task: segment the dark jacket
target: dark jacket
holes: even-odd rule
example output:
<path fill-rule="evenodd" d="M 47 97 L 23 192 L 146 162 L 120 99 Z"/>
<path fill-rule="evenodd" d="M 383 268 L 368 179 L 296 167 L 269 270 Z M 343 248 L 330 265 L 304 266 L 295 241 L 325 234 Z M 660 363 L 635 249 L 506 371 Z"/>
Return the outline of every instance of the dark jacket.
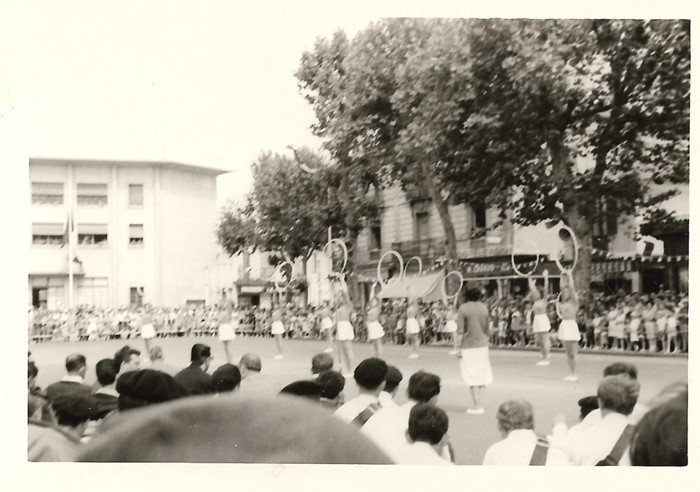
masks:
<path fill-rule="evenodd" d="M 92 389 L 90 386 L 76 382 L 64 381 L 59 381 L 54 383 L 53 383 L 46 388 L 45 392 L 47 400 L 51 403 L 59 396 L 72 393 L 75 393 L 86 396 L 92 394 Z"/>
<path fill-rule="evenodd" d="M 192 364 L 175 375 L 174 379 L 191 395 L 197 395 L 214 393 L 211 376 L 201 369 L 201 367 L 195 364 Z"/>

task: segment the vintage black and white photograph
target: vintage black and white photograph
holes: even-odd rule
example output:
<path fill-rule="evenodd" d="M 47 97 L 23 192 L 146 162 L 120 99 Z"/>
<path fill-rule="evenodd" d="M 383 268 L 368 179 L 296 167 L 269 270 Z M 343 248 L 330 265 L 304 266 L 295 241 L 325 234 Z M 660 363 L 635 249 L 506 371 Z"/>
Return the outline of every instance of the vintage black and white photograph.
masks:
<path fill-rule="evenodd" d="M 434 466 L 681 467 L 688 466 L 691 16 L 563 16 L 551 15 L 511 16 L 383 14 L 329 2 L 148 2 L 36 2 L 25 35 L 14 44 L 27 68 L 21 80 L 27 132 L 21 196 L 14 205 L 26 223 L 17 239 L 27 253 L 26 288 L 15 284 L 28 325 L 26 462 L 428 465 L 425 473 L 443 473 Z"/>

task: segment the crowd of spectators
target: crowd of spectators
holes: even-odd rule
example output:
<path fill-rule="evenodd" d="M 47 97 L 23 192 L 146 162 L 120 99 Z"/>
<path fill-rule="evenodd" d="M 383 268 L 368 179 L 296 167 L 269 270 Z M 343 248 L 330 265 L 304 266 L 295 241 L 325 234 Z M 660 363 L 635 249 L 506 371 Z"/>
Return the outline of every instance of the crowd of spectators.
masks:
<path fill-rule="evenodd" d="M 577 320 L 581 336 L 580 347 L 591 350 L 636 351 L 671 354 L 688 353 L 688 298 L 668 290 L 659 293 L 645 294 L 619 292 L 613 295 L 594 295 L 588 303 L 581 306 Z M 100 308 L 94 307 L 82 307 L 71 310 L 49 310 L 37 307 L 30 310 L 30 338 L 36 341 L 54 340 L 130 339 L 138 336 L 143 307 Z M 519 347 L 534 346 L 532 300 L 526 296 L 503 298 L 493 296 L 484 300 L 491 312 L 490 346 L 495 347 Z M 158 337 L 210 336 L 217 334 L 221 312 L 216 305 L 196 305 L 171 308 L 154 308 L 150 314 Z M 446 329 L 446 306 L 441 302 L 428 303 L 419 301 L 417 319 L 420 326 L 420 344 L 450 344 L 451 336 Z M 284 311 L 284 322 L 287 338 L 322 338 L 320 309 L 288 303 Z M 385 332 L 384 343 L 407 344 L 406 321 L 407 299 L 382 300 L 380 320 Z M 245 305 L 239 309 L 239 334 L 254 336 L 270 336 L 272 309 Z M 561 344 L 556 336 L 559 320 L 556 310 L 556 296 L 551 295 L 548 306 L 553 347 Z M 364 307 L 355 311 L 354 328 L 356 340 L 367 341 L 367 331 Z"/>
<path fill-rule="evenodd" d="M 402 389 L 403 373 L 380 358 L 366 358 L 355 367 L 351 382 L 334 369 L 333 356 L 322 352 L 311 359 L 309 377 L 260 394 L 257 378 L 263 370 L 261 359 L 254 354 L 245 354 L 236 365 L 229 362 L 215 368 L 209 345 L 197 343 L 191 347 L 191 365 L 166 372 L 160 347 L 152 347 L 146 355 L 128 345 L 92 366 L 82 354 L 70 354 L 65 361 L 66 376 L 42 389 L 35 383 L 40 367 L 28 356 L 28 460 L 35 461 L 315 463 L 452 465 L 456 459 L 450 436 L 449 415 L 438 405 L 442 389 L 440 375 L 421 370 L 411 375 Z M 534 429 L 534 406 L 526 400 L 508 400 L 497 407 L 496 424 L 503 439 L 492 444 L 484 454 L 483 465 L 583 466 L 598 465 L 687 466 L 688 387 L 684 382 L 670 386 L 645 406 L 638 401 L 640 386 L 634 365 L 616 362 L 605 368 L 595 395 L 580 399 L 581 420 L 570 428 L 563 417 L 555 417 L 552 429 Z M 348 383 L 357 385 L 358 395 L 346 401 L 343 393 Z M 409 401 L 399 405 L 394 397 L 404 388 Z M 88 370 L 97 376 L 94 385 L 86 384 Z"/>

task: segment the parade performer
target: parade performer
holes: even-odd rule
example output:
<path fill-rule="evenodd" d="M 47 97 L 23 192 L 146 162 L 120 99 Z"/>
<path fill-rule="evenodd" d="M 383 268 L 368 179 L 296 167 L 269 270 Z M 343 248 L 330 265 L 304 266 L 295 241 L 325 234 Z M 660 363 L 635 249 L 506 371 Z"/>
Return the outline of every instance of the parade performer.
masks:
<path fill-rule="evenodd" d="M 465 292 L 466 302 L 460 306 L 457 315 L 458 330 L 461 335 L 461 350 L 458 355 L 462 377 L 469 388 L 473 402 L 473 408 L 466 409 L 468 414 L 477 415 L 484 415 L 483 399 L 486 386 L 492 384 L 493 376 L 489 356 L 489 311 L 486 305 L 480 301 L 481 291 L 469 287 Z"/>
<path fill-rule="evenodd" d="M 144 307 L 144 311 L 142 315 L 140 320 L 141 328 L 141 336 L 144 341 L 146 348 L 146 353 L 150 353 L 150 340 L 156 337 L 156 333 L 153 324 L 153 316 L 150 304 L 146 304 Z"/>
<path fill-rule="evenodd" d="M 369 302 L 369 306 L 367 312 L 367 334 L 371 347 L 377 358 L 382 358 L 382 338 L 384 335 L 384 329 L 379 321 L 379 317 L 381 312 L 381 305 L 379 300 L 375 293 L 373 285 Z"/>
<path fill-rule="evenodd" d="M 336 311 L 336 319 L 337 337 L 339 348 L 339 360 L 340 364 L 343 369 L 343 375 L 347 377 L 352 375 L 353 367 L 353 357 L 352 342 L 354 338 L 354 330 L 351 322 L 352 316 L 352 304 L 347 290 L 345 290 L 339 295 Z"/>
<path fill-rule="evenodd" d="M 579 299 L 575 289 L 573 278 L 571 272 L 567 271 L 565 274 L 569 284 L 563 287 L 560 294 L 560 300 L 557 301 L 557 312 L 561 320 L 557 335 L 564 345 L 566 353 L 570 374 L 563 379 L 567 381 L 578 381 L 578 376 L 576 370 L 576 361 L 578 349 L 578 343 L 580 339 L 580 334 L 576 318 L 579 307 Z"/>
<path fill-rule="evenodd" d="M 546 366 L 550 365 L 550 343 L 549 332 L 551 328 L 550 322 L 547 313 L 547 301 L 543 298 L 543 294 L 537 286 L 532 278 L 528 278 L 530 292 L 530 296 L 532 300 L 532 311 L 534 315 L 532 325 L 537 344 L 540 348 L 541 352 L 541 360 L 537 362 L 537 366 Z"/>
<path fill-rule="evenodd" d="M 417 299 L 408 299 L 409 304 L 406 311 L 406 334 L 408 339 L 408 343 L 412 346 L 412 352 L 409 356 L 409 358 L 419 358 L 418 349 L 420 341 L 420 325 L 417 319 L 418 307 Z"/>
<path fill-rule="evenodd" d="M 272 322 L 271 327 L 271 333 L 276 340 L 277 353 L 274 357 L 274 359 L 282 359 L 284 356 L 282 348 L 282 337 L 285 332 L 285 327 L 283 321 L 283 307 L 280 298 L 282 294 L 278 293 L 278 301 L 276 306 L 273 306 L 271 317 Z"/>
<path fill-rule="evenodd" d="M 232 357 L 230 351 L 230 342 L 235 339 L 238 319 L 234 310 L 233 303 L 224 297 L 220 309 L 219 318 L 220 322 L 218 330 L 218 334 L 219 340 L 223 342 L 227 363 L 232 363 Z"/>
<path fill-rule="evenodd" d="M 333 353 L 333 321 L 331 308 L 325 300 L 319 312 L 320 324 L 320 331 L 325 337 L 328 342 L 328 347 L 323 351 L 326 353 Z"/>
<path fill-rule="evenodd" d="M 458 354 L 458 340 L 456 332 L 457 332 L 456 311 L 455 307 L 456 301 L 456 297 L 454 303 L 449 303 L 446 298 L 444 302 L 447 307 L 445 314 L 445 322 L 443 331 L 449 338 L 453 348 L 453 350 L 449 352 L 450 355 L 454 355 Z"/>

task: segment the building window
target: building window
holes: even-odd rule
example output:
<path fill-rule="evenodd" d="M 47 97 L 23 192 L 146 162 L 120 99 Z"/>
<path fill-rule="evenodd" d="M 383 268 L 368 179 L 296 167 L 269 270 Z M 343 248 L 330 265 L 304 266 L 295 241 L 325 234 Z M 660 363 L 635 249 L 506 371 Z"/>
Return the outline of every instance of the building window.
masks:
<path fill-rule="evenodd" d="M 89 246 L 93 245 L 100 246 L 106 246 L 108 242 L 108 228 L 107 224 L 77 224 L 78 241 L 78 245 L 83 246 Z"/>
<path fill-rule="evenodd" d="M 129 206 L 134 207 L 142 207 L 144 202 L 143 199 L 143 184 L 129 184 Z"/>
<path fill-rule="evenodd" d="M 108 202 L 107 184 L 77 184 L 77 205 L 102 206 L 106 206 Z"/>
<path fill-rule="evenodd" d="M 600 238 L 607 244 L 607 238 L 616 235 L 618 231 L 617 224 L 618 215 L 614 204 L 607 203 L 602 197 L 596 203 L 596 217 L 593 223 L 592 231 L 594 238 Z"/>
<path fill-rule="evenodd" d="M 32 184 L 32 203 L 39 205 L 59 205 L 63 204 L 63 183 L 56 183 L 34 182 Z"/>
<path fill-rule="evenodd" d="M 144 230 L 142 224 L 129 224 L 129 246 L 136 245 L 144 245 Z"/>
<path fill-rule="evenodd" d="M 143 306 L 144 291 L 144 287 L 130 287 L 130 302 L 131 306 Z"/>
<path fill-rule="evenodd" d="M 416 239 L 420 240 L 430 239 L 429 217 L 429 213 L 420 212 L 415 214 L 415 219 Z"/>
<path fill-rule="evenodd" d="M 34 223 L 32 226 L 32 245 L 42 245 L 61 246 L 64 242 L 65 225 L 58 223 Z"/>
<path fill-rule="evenodd" d="M 373 225 L 370 230 L 370 250 L 376 251 L 377 250 L 381 250 L 381 225 Z"/>
<path fill-rule="evenodd" d="M 474 206 L 474 228 L 486 228 L 486 207 L 483 205 Z"/>

